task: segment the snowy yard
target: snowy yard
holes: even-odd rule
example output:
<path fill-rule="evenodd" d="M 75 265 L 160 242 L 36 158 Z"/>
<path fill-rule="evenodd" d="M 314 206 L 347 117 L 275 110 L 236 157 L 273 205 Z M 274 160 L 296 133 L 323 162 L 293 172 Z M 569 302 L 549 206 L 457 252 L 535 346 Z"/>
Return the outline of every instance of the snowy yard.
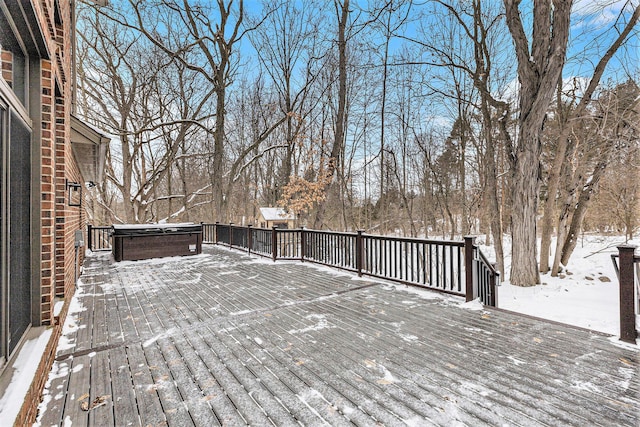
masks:
<path fill-rule="evenodd" d="M 610 255 L 618 253 L 617 246 L 625 243 L 621 236 L 586 236 L 580 239 L 565 271 L 557 277 L 546 274 L 541 276 L 541 285 L 528 288 L 517 287 L 504 282 L 498 291 L 498 307 L 504 309 L 552 320 L 614 335 L 619 335 L 619 285 Z M 505 261 L 507 272 L 511 259 L 507 257 Z M 636 240 L 628 243 L 640 246 L 640 241 Z M 487 253 L 491 253 L 490 248 L 483 248 Z"/>

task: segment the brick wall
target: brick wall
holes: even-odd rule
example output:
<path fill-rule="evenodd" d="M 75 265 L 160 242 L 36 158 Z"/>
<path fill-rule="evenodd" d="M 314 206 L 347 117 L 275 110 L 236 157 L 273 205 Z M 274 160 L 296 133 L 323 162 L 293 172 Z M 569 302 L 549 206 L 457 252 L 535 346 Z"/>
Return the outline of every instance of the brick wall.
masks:
<path fill-rule="evenodd" d="M 41 156 L 42 160 L 41 169 L 41 252 L 41 322 L 46 325 L 51 323 L 54 296 L 55 222 L 56 213 L 55 206 L 55 161 L 53 139 L 53 129 L 54 125 L 53 114 L 53 78 L 51 62 L 44 59 L 41 63 L 42 95 L 41 93 L 42 111 L 41 138 Z"/>
<path fill-rule="evenodd" d="M 71 5 L 69 0 L 59 0 L 61 22 L 56 23 L 54 10 L 55 4 L 52 0 L 33 0 L 34 9 L 41 22 L 50 53 L 55 54 L 51 61 L 41 60 L 42 106 L 42 124 L 34 124 L 34 132 L 41 131 L 41 224 L 41 321 L 43 325 L 52 325 L 52 336 L 42 357 L 35 376 L 16 421 L 16 425 L 26 425 L 35 422 L 40 397 L 55 357 L 56 349 L 71 298 L 75 290 L 77 267 L 82 264 L 84 252 L 81 248 L 76 259 L 75 230 L 86 230 L 86 215 L 83 207 L 68 206 L 67 182 L 84 184 L 72 151 L 70 137 L 72 89 L 71 84 Z M 54 318 L 53 308 L 55 297 L 64 297 L 65 303 L 57 323 Z M 11 65 L 10 57 L 2 53 L 2 75 L 10 79 Z"/>

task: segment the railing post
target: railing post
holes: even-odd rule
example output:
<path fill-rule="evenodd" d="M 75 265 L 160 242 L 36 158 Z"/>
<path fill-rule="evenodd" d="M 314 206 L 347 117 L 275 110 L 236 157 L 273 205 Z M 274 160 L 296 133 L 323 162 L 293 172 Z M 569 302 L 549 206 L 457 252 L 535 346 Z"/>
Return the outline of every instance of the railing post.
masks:
<path fill-rule="evenodd" d="M 92 252 L 93 250 L 92 231 L 92 226 L 91 224 L 87 224 L 87 246 Z"/>
<path fill-rule="evenodd" d="M 359 277 L 362 277 L 363 259 L 363 230 L 357 230 L 356 241 L 356 269 Z"/>
<path fill-rule="evenodd" d="M 277 258 L 277 228 L 276 226 L 272 226 L 272 260 L 275 262 Z"/>
<path fill-rule="evenodd" d="M 229 244 L 230 248 L 233 248 L 233 222 L 230 222 L 229 225 Z"/>
<path fill-rule="evenodd" d="M 491 294 L 490 303 L 492 307 L 498 307 L 498 298 L 497 291 L 498 293 L 497 278 L 499 273 L 497 270 L 497 265 L 498 264 L 494 263 L 492 265 L 494 273 L 492 275 L 491 273 L 490 284 L 490 290 Z"/>
<path fill-rule="evenodd" d="M 464 236 L 464 249 L 465 271 L 465 293 L 467 302 L 474 300 L 474 292 L 473 269 L 473 254 L 475 242 L 475 237 L 471 236 Z"/>
<path fill-rule="evenodd" d="M 623 245 L 618 247 L 619 255 L 620 316 L 620 340 L 629 343 L 636 344 L 637 334 L 635 324 L 635 315 L 634 274 L 635 252 L 636 246 L 632 245 Z"/>
<path fill-rule="evenodd" d="M 248 253 L 251 254 L 252 244 L 252 226 L 253 225 L 249 224 L 247 226 L 247 239 Z"/>
<path fill-rule="evenodd" d="M 306 232 L 304 228 L 305 227 L 300 227 L 301 232 L 301 236 L 300 240 L 301 248 L 300 252 L 301 256 L 301 261 L 303 262 L 305 261 L 306 253 Z"/>
<path fill-rule="evenodd" d="M 217 245 L 218 241 L 217 237 L 218 235 L 218 227 L 219 223 L 220 222 L 216 221 L 213 228 L 214 229 L 213 234 L 213 243 Z"/>

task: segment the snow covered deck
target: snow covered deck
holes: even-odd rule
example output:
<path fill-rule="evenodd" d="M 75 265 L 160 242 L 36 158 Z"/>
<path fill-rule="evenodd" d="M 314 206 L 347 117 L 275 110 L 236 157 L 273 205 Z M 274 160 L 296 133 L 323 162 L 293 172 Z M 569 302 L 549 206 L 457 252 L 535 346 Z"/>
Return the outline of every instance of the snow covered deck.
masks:
<path fill-rule="evenodd" d="M 606 336 L 492 309 L 486 310 L 453 297 L 361 279 L 303 264 L 265 261 L 217 247 L 206 246 L 200 256 L 114 263 L 106 253 L 88 256 L 81 283 L 64 336 L 61 341 L 40 416 L 40 425 L 171 425 L 371 425 L 625 425 L 640 425 L 640 353 L 631 347 L 619 346 Z"/>

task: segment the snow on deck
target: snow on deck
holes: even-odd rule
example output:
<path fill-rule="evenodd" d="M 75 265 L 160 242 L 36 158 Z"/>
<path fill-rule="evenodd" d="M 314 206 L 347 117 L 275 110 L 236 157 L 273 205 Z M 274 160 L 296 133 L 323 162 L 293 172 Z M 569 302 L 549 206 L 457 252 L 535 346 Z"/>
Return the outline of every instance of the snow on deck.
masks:
<path fill-rule="evenodd" d="M 615 345 L 604 335 L 497 310 L 479 308 L 452 297 L 390 285 L 327 272 L 301 263 L 266 263 L 226 249 L 207 246 L 199 257 L 112 263 L 109 254 L 93 254 L 87 259 L 77 299 L 79 309 L 68 319 L 73 325 L 62 340 L 44 397 L 39 420 L 40 425 L 213 425 L 474 425 L 640 425 L 640 353 L 633 347 Z"/>

